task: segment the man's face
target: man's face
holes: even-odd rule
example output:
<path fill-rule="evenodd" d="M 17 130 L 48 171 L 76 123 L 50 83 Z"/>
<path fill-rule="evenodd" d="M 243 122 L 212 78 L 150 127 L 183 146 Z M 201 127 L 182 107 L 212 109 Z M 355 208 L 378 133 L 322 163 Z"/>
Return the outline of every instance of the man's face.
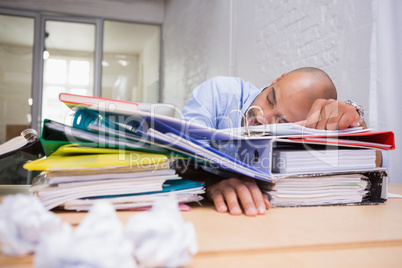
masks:
<path fill-rule="evenodd" d="M 306 118 L 314 100 L 305 88 L 305 87 L 311 85 L 306 85 L 306 81 L 302 79 L 295 79 L 295 77 L 285 78 L 276 83 L 273 84 L 261 92 L 256 98 L 250 106 L 259 106 L 262 110 L 264 114 L 265 120 L 262 116 L 261 110 L 257 108 L 251 108 L 248 113 L 247 118 L 250 126 L 256 125 L 280 123 L 297 122 L 306 119 Z"/>

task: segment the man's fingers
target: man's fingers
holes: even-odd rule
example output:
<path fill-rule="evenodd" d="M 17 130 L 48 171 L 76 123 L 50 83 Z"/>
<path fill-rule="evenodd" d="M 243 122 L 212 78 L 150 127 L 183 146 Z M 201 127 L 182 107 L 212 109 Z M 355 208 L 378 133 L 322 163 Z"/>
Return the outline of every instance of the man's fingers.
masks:
<path fill-rule="evenodd" d="M 252 181 L 245 181 L 245 184 L 248 188 L 251 194 L 253 201 L 254 199 L 254 204 L 257 210 L 257 213 L 261 215 L 265 214 L 266 210 L 269 206 L 267 206 L 264 200 L 264 197 L 260 189 L 254 180 Z"/>
<path fill-rule="evenodd" d="M 255 216 L 259 213 L 258 212 L 254 203 L 254 201 L 253 197 L 249 188 L 244 181 L 238 180 L 234 182 L 234 187 L 238 197 L 246 215 L 249 216 Z"/>
<path fill-rule="evenodd" d="M 321 109 L 320 115 L 317 123 L 316 124 L 315 128 L 318 129 L 326 129 L 327 121 L 328 116 L 329 116 L 327 111 L 326 110 L 324 106 L 323 109 Z"/>
<path fill-rule="evenodd" d="M 314 128 L 316 128 L 317 123 L 319 120 L 321 112 L 321 109 L 317 110 L 313 111 L 315 112 L 311 112 L 312 110 L 311 108 L 311 110 L 305 121 L 305 127 Z"/>
<path fill-rule="evenodd" d="M 210 200 L 211 198 L 214 203 L 215 207 L 216 208 L 218 212 L 227 212 L 227 207 L 225 202 L 224 197 L 221 191 L 220 190 L 216 190 L 209 194 Z"/>
<path fill-rule="evenodd" d="M 317 128 L 317 125 L 321 118 L 322 113 L 325 113 L 324 108 L 328 103 L 328 100 L 320 99 L 319 99 L 315 101 L 311 107 L 306 119 L 306 123 L 305 126 L 308 127 L 313 128 Z"/>
<path fill-rule="evenodd" d="M 358 113 L 355 108 L 342 102 L 337 101 L 330 99 L 329 100 L 317 99 L 313 104 L 310 110 L 304 123 L 304 126 L 312 128 L 321 129 L 333 130 L 340 129 L 342 130 L 347 128 L 356 126 L 358 122 L 360 117 Z"/>
<path fill-rule="evenodd" d="M 263 197 L 264 203 L 266 207 L 266 209 L 269 209 L 270 208 L 270 204 L 269 199 L 267 194 L 263 194 Z"/>
<path fill-rule="evenodd" d="M 224 198 L 231 214 L 236 215 L 240 215 L 242 212 L 241 208 L 238 202 L 237 192 L 234 188 L 232 184 L 234 182 L 230 181 L 234 179 L 228 179 L 228 180 L 221 182 L 223 183 L 222 192 L 224 196 Z"/>
<path fill-rule="evenodd" d="M 339 120 L 338 124 L 338 128 L 341 130 L 348 128 L 350 125 L 351 127 L 353 122 L 353 119 L 351 120 L 350 116 L 347 115 L 349 114 L 343 114 L 341 118 Z M 356 124 L 352 125 L 355 126 Z"/>
<path fill-rule="evenodd" d="M 330 116 L 332 117 L 328 118 L 326 128 L 328 130 L 337 130 L 339 127 L 339 121 L 338 123 L 339 119 L 338 116 Z"/>
<path fill-rule="evenodd" d="M 360 117 L 360 116 L 354 107 L 344 104 L 346 105 L 344 114 L 343 115 L 340 119 L 339 122 L 339 129 L 345 129 L 349 127 L 355 127 L 359 121 Z"/>

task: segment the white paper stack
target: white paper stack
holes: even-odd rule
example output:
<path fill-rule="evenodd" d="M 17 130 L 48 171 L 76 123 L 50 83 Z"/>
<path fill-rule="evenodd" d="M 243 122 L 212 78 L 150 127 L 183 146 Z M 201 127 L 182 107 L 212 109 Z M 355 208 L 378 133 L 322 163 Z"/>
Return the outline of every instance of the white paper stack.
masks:
<path fill-rule="evenodd" d="M 276 181 L 274 189 L 271 191 L 267 192 L 271 198 L 270 203 L 276 207 L 322 205 L 356 203 L 360 203 L 368 193 L 368 188 L 369 182 L 368 178 L 360 174 L 342 174 L 344 175 L 318 176 L 305 177 L 307 176 L 281 178 Z"/>
<path fill-rule="evenodd" d="M 36 141 L 38 138 L 38 133 L 33 129 L 25 129 L 25 130 L 21 132 L 21 135 L 13 138 L 4 143 L 0 144 L 0 156 L 21 148 L 23 147 L 29 143 Z"/>
<path fill-rule="evenodd" d="M 375 150 L 369 149 L 338 149 L 316 150 L 305 150 L 283 149 L 275 149 L 273 153 L 272 166 L 272 171 L 275 173 L 287 174 L 291 173 L 295 173 L 299 174 L 304 173 L 327 172 L 369 169 L 375 168 L 375 163 L 376 155 Z"/>
<path fill-rule="evenodd" d="M 132 209 L 152 205 L 153 201 L 167 194 L 171 191 L 175 191 L 180 201 L 184 203 L 189 202 L 198 201 L 203 198 L 199 195 L 204 193 L 203 185 L 199 183 L 185 180 L 175 174 L 175 170 L 168 167 L 152 166 L 133 169 L 120 168 L 97 170 L 63 171 L 44 172 L 40 176 L 36 177 L 30 191 L 35 193 L 39 197 L 45 208 L 50 209 L 60 206 L 68 210 L 88 210 L 95 201 L 99 199 L 106 199 L 115 205 L 115 209 Z"/>

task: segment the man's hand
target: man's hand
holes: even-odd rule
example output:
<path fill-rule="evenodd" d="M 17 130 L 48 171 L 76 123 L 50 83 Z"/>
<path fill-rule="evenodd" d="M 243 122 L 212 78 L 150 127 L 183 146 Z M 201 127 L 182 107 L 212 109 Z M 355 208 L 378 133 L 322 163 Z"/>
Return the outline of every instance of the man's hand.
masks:
<path fill-rule="evenodd" d="M 232 215 L 239 215 L 243 213 L 239 203 L 240 202 L 246 215 L 249 216 L 263 215 L 270 205 L 267 196 L 262 193 L 254 179 L 246 177 L 241 178 L 243 179 L 235 178 L 225 179 L 218 183 L 212 185 L 207 188 L 207 195 L 209 199 L 213 201 L 218 212 L 227 212 L 229 210 Z"/>
<path fill-rule="evenodd" d="M 359 122 L 360 116 L 355 107 L 349 105 L 342 102 L 331 99 L 317 99 L 313 104 L 307 116 L 306 120 L 298 123 L 303 125 L 307 127 L 319 129 L 334 130 L 338 129 L 342 130 L 347 128 L 356 126 Z M 363 128 L 366 125 L 362 124 Z"/>

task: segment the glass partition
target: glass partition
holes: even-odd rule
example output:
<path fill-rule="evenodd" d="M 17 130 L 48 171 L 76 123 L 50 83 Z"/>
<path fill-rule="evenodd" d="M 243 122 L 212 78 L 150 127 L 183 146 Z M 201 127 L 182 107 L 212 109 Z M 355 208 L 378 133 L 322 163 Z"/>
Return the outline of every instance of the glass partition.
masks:
<path fill-rule="evenodd" d="M 30 127 L 31 121 L 31 109 L 32 101 L 31 97 L 32 79 L 32 67 L 34 34 L 34 19 L 22 17 L 4 15 L 0 15 L 0 144 L 16 136 L 20 135 L 21 131 Z"/>
<path fill-rule="evenodd" d="M 154 103 L 159 102 L 160 78 L 160 26 L 129 23 L 110 21 L 105 20 L 104 24 L 102 74 L 102 97 L 138 102 L 149 102 Z"/>
<path fill-rule="evenodd" d="M 71 118 L 69 118 L 70 111 L 58 98 L 59 94 L 63 92 L 90 96 L 94 95 L 94 64 L 95 42 L 95 25 L 86 23 L 71 22 L 47 20 L 45 27 L 45 37 L 43 58 L 44 62 L 42 102 L 42 119 L 51 119 L 63 123 L 69 123 Z"/>

